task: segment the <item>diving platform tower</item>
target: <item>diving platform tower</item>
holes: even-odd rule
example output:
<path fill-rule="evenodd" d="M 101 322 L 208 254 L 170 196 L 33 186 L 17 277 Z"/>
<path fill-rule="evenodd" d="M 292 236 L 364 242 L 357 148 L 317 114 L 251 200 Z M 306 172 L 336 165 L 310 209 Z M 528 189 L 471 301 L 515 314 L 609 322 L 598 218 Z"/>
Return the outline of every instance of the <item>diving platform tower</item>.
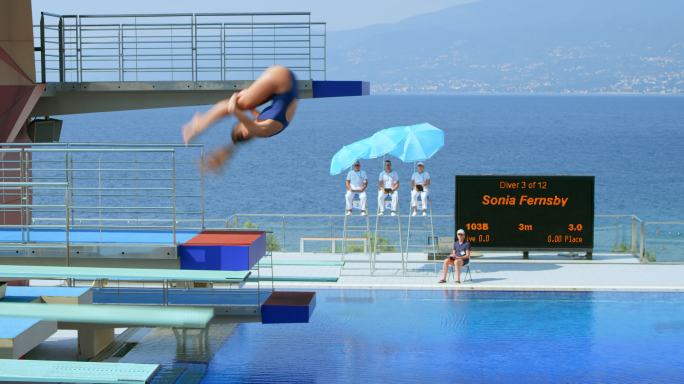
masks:
<path fill-rule="evenodd" d="M 62 121 L 51 117 L 58 115 L 213 104 L 248 86 L 268 67 L 277 64 L 287 66 L 297 75 L 300 99 L 369 95 L 369 83 L 362 81 L 331 81 L 326 78 L 326 23 L 312 21 L 309 12 L 74 15 L 60 15 L 42 12 L 38 23 L 34 26 L 30 0 L 3 0 L 0 4 L 0 143 L 34 143 L 59 142 Z M 0 180 L 5 181 L 31 181 L 30 172 L 17 169 L 17 165 L 31 159 L 19 159 L 17 152 L 1 152 L 0 157 Z M 0 204 L 19 204 L 19 198 L 15 192 L 0 190 Z M 4 213 L 0 217 L 0 224 L 15 224 L 21 221 L 12 214 Z"/>
<path fill-rule="evenodd" d="M 59 122 L 46 118 L 55 115 L 213 104 L 248 86 L 264 69 L 277 64 L 289 67 L 297 75 L 300 98 L 359 96 L 369 94 L 369 83 L 361 81 L 331 81 L 326 78 L 326 23 L 312 21 L 309 12 L 74 15 L 60 15 L 42 12 L 38 25 L 33 25 L 30 0 L 4 0 L 0 5 L 0 111 L 0 142 L 58 141 Z"/>

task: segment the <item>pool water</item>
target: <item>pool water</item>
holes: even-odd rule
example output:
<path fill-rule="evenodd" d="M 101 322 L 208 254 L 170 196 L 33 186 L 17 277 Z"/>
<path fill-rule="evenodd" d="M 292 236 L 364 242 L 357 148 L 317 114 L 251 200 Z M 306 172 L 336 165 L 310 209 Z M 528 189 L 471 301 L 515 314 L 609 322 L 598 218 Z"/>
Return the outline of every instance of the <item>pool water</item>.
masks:
<path fill-rule="evenodd" d="M 320 290 L 317 294 L 317 306 L 310 324 L 241 324 L 209 363 L 203 383 L 378 383 L 515 382 L 536 383 L 565 382 L 612 383 L 661 383 L 684 382 L 684 294 L 678 293 L 436 291 L 418 290 Z"/>

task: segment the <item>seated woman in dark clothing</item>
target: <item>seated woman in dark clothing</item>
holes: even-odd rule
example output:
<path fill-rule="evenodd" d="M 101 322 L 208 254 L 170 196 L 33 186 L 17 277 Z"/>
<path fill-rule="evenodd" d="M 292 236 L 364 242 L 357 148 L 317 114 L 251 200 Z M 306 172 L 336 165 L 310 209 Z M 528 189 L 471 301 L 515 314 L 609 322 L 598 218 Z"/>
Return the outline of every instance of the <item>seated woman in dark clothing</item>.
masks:
<path fill-rule="evenodd" d="M 443 265 L 442 277 L 439 281 L 439 283 L 446 283 L 446 279 L 448 271 L 449 265 L 454 265 L 456 272 L 455 270 L 456 283 L 460 283 L 461 268 L 466 265 L 468 265 L 471 251 L 471 247 L 470 242 L 466 241 L 465 232 L 462 228 L 457 231 L 457 239 L 454 243 L 452 252 L 450 256 L 444 260 Z"/>

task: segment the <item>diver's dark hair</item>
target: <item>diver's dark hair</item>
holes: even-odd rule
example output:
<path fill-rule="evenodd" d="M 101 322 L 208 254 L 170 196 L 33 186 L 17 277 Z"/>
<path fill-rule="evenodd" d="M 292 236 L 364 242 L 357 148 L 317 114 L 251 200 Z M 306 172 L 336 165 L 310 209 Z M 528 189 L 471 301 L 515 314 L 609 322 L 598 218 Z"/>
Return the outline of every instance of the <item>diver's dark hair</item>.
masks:
<path fill-rule="evenodd" d="M 239 142 L 246 141 L 249 139 L 245 137 L 244 136 L 241 130 L 240 130 L 233 128 L 232 132 L 231 133 L 231 137 L 233 144 L 237 144 Z"/>

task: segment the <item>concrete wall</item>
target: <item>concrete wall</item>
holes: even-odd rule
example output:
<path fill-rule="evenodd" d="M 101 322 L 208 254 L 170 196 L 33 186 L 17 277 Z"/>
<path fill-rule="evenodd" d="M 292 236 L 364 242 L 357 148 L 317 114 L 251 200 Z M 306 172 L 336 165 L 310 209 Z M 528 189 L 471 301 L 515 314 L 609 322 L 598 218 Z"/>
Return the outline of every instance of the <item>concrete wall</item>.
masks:
<path fill-rule="evenodd" d="M 35 82 L 34 45 L 33 38 L 31 0 L 2 0 L 0 3 L 0 46 L 13 60 L 19 68 L 28 78 L 28 79 L 18 73 L 15 69 L 10 67 L 7 63 L 0 61 L 0 85 L 30 85 Z"/>
<path fill-rule="evenodd" d="M 30 0 L 0 0 L 0 112 L 0 142 L 31 142 L 26 133 L 28 116 L 42 93 L 42 88 L 35 85 L 34 49 L 31 4 Z M 18 154 L 0 154 L 0 181 L 10 182 L 19 181 Z M 19 212 L 15 210 L 1 210 L 0 215 L 0 224 L 18 224 L 22 221 Z M 21 203 L 16 189 L 0 190 L 0 204 L 17 204 Z M 28 200 L 23 202 L 30 204 L 30 194 Z"/>

